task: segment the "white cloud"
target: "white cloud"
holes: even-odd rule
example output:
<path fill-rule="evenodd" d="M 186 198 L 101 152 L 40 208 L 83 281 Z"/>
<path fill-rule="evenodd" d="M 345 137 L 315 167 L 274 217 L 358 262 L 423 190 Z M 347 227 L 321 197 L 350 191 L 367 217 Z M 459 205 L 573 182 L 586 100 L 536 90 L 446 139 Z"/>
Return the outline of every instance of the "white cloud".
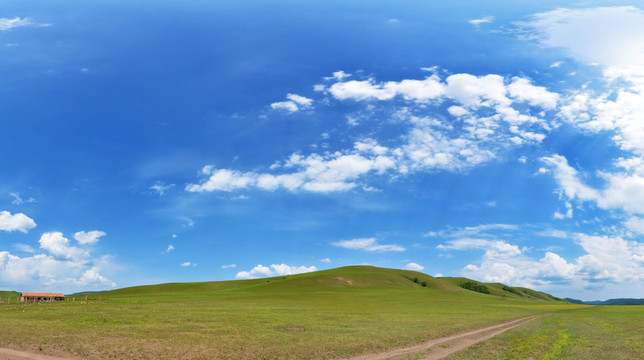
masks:
<path fill-rule="evenodd" d="M 326 263 L 330 263 L 332 262 L 330 258 L 322 258 L 324 259 L 320 259 L 320 262 Z"/>
<path fill-rule="evenodd" d="M 175 247 L 171 244 L 169 244 L 165 251 L 161 252 L 167 254 L 175 250 Z"/>
<path fill-rule="evenodd" d="M 358 238 L 360 239 L 345 240 L 333 243 L 334 246 L 354 250 L 361 250 L 371 252 L 401 252 L 406 250 L 405 248 L 398 245 L 392 244 L 379 244 L 375 238 Z"/>
<path fill-rule="evenodd" d="M 627 219 L 624 223 L 625 226 L 630 230 L 638 234 L 644 234 L 644 218 L 637 216 L 631 216 L 631 217 Z"/>
<path fill-rule="evenodd" d="M 553 109 L 556 107 L 560 97 L 557 93 L 550 92 L 544 87 L 532 85 L 529 80 L 524 78 L 514 77 L 511 84 L 507 86 L 510 96 L 514 97 L 521 101 L 527 102 L 533 106 L 539 106 L 545 109 Z"/>
<path fill-rule="evenodd" d="M 7 211 L 0 211 L 0 230 L 10 232 L 15 231 L 19 231 L 25 233 L 37 226 L 36 225 L 35 221 L 22 213 L 18 213 L 14 215 Z"/>
<path fill-rule="evenodd" d="M 584 184 L 579 177 L 577 170 L 571 167 L 564 156 L 557 155 L 542 158 L 543 161 L 552 167 L 554 176 L 558 183 L 562 194 L 569 200 L 590 201 L 595 202 L 600 208 L 610 210 L 620 210 L 632 214 L 644 214 L 644 175 L 636 171 L 632 172 L 599 173 L 604 179 L 606 184 L 603 189 L 596 189 Z"/>
<path fill-rule="evenodd" d="M 392 81 L 384 83 L 375 83 L 375 80 L 371 79 L 360 81 L 355 80 L 344 82 L 338 82 L 332 85 L 328 90 L 331 95 L 337 99 L 344 100 L 348 99 L 359 100 L 365 100 L 369 99 L 380 100 L 390 100 L 397 96 L 400 96 L 407 100 L 413 100 L 423 102 L 440 97 L 443 93 L 443 86 L 436 74 L 421 80 L 406 79 L 399 82 Z"/>
<path fill-rule="evenodd" d="M 478 27 L 479 26 L 482 24 L 487 23 L 491 23 L 494 21 L 494 17 L 492 16 L 487 16 L 482 18 L 469 20 L 469 23 Z"/>
<path fill-rule="evenodd" d="M 561 213 L 558 211 L 555 212 L 553 216 L 556 219 L 560 220 L 565 219 L 569 219 L 573 217 L 573 212 L 572 205 L 569 201 L 565 203 L 566 209 L 566 213 Z"/>
<path fill-rule="evenodd" d="M 468 74 L 454 74 L 443 80 L 433 68 L 431 75 L 421 80 L 405 79 L 400 81 L 378 82 L 374 79 L 343 81 L 346 76 L 338 75 L 328 79 L 336 82 L 327 87 L 326 94 L 340 101 L 367 101 L 365 110 L 370 113 L 376 111 L 372 101 L 397 101 L 391 121 L 400 125 L 405 132 L 385 141 L 392 146 L 384 146 L 375 138 L 363 138 L 354 142 L 354 147 L 333 152 L 305 154 L 295 153 L 285 160 L 278 160 L 265 171 L 243 171 L 232 169 L 219 169 L 209 165 L 200 171 L 204 179 L 199 183 L 186 185 L 185 190 L 192 192 L 232 191 L 252 188 L 270 191 L 284 189 L 288 191 L 337 192 L 359 189 L 374 189 L 367 181 L 368 176 L 386 176 L 392 179 L 417 172 L 434 170 L 463 171 L 492 160 L 514 147 L 543 141 L 551 126 L 544 120 L 530 114 L 537 109 L 540 114 L 557 105 L 558 95 L 531 83 L 530 79 L 515 77 L 509 80 L 497 75 L 476 76 Z M 290 107 L 298 108 L 312 104 L 311 99 L 289 94 Z M 426 115 L 428 107 L 439 109 L 445 101 L 449 103 L 445 116 L 431 117 Z M 361 121 L 372 121 L 373 115 L 365 116 L 358 114 L 349 118 L 359 117 Z M 513 108 L 516 103 L 521 110 Z"/>
<path fill-rule="evenodd" d="M 221 268 L 224 269 L 228 269 L 235 268 L 238 266 L 235 264 L 230 264 L 226 265 L 222 265 Z"/>
<path fill-rule="evenodd" d="M 30 245 L 19 243 L 15 244 L 14 243 L 14 247 L 20 251 L 21 251 L 29 253 L 34 253 L 37 251 L 30 246 Z"/>
<path fill-rule="evenodd" d="M 351 74 L 349 74 L 341 70 L 340 70 L 333 73 L 333 78 L 337 80 L 341 81 L 351 76 Z"/>
<path fill-rule="evenodd" d="M 21 18 L 17 17 L 12 19 L 6 18 L 0 18 L 0 31 L 6 31 L 14 28 L 27 26 L 34 25 L 33 21 L 31 19 L 27 18 Z"/>
<path fill-rule="evenodd" d="M 187 261 L 180 264 L 181 267 L 194 267 L 198 265 L 194 263 L 189 262 L 191 261 Z"/>
<path fill-rule="evenodd" d="M 59 232 L 49 232 L 42 235 L 39 241 L 41 249 L 45 250 L 50 253 L 54 257 L 63 260 L 81 260 L 89 257 L 89 253 L 82 249 L 74 246 L 70 246 L 69 240 L 63 236 L 63 234 Z"/>
<path fill-rule="evenodd" d="M 74 239 L 76 239 L 81 245 L 93 244 L 97 243 L 101 237 L 106 235 L 106 233 L 102 231 L 93 230 L 88 232 L 82 231 L 76 232 L 74 235 Z"/>
<path fill-rule="evenodd" d="M 625 296 L 635 296 L 638 292 L 639 285 L 644 278 L 644 244 L 634 241 L 630 241 L 618 236 L 599 236 L 580 233 L 571 234 L 557 230 L 539 231 L 527 236 L 549 237 L 559 241 L 569 241 L 578 246 L 583 253 L 570 261 L 555 252 L 558 246 L 548 246 L 544 253 L 498 238 L 453 238 L 436 246 L 444 252 L 478 250 L 483 251 L 481 258 L 463 267 L 461 274 L 467 277 L 488 282 L 500 282 L 515 286 L 522 286 L 554 292 L 563 296 L 581 296 L 594 299 L 614 297 L 614 290 Z M 509 238 L 516 238 L 518 234 L 511 232 L 505 235 Z M 522 227 L 512 231 L 529 231 L 529 227 Z M 457 234 L 464 232 L 457 229 L 450 233 Z"/>
<path fill-rule="evenodd" d="M 116 286 L 113 282 L 100 273 L 112 266 L 109 256 L 93 257 L 90 251 L 70 245 L 70 241 L 59 232 L 49 232 L 42 235 L 39 242 L 40 248 L 46 253 L 38 253 L 30 246 L 22 244 L 15 244 L 19 250 L 35 254 L 29 257 L 20 257 L 5 251 L 0 251 L 0 283 L 4 287 L 18 287 L 26 291 L 46 291 L 67 292 L 92 289 L 102 289 Z"/>
<path fill-rule="evenodd" d="M 316 271 L 318 269 L 314 266 L 305 267 L 307 266 L 291 266 L 284 264 L 273 264 L 268 267 L 259 264 L 249 271 L 242 271 L 237 273 L 236 278 L 239 279 L 250 279 L 266 277 L 280 276 L 298 274 Z"/>
<path fill-rule="evenodd" d="M 13 192 L 9 194 L 14 198 L 14 199 L 11 203 L 15 205 L 20 205 L 24 203 L 25 202 L 29 203 L 33 203 L 37 201 L 33 198 L 31 198 L 31 197 L 26 200 L 25 200 L 17 193 L 13 193 Z"/>
<path fill-rule="evenodd" d="M 271 108 L 275 110 L 280 110 L 285 111 L 289 113 L 293 113 L 302 110 L 310 110 L 313 106 L 313 100 L 296 94 L 287 94 L 287 101 L 272 103 Z"/>
<path fill-rule="evenodd" d="M 587 63 L 597 63 L 607 66 L 632 67 L 640 67 L 644 62 L 644 11 L 631 6 L 608 7 L 577 9 L 560 8 L 555 10 L 534 15 L 530 22 L 520 23 L 531 31 L 531 38 L 535 39 L 545 46 L 564 49 L 571 57 Z"/>
<path fill-rule="evenodd" d="M 420 271 L 424 270 L 424 267 L 416 263 L 411 262 L 404 267 L 407 270 Z"/>
<path fill-rule="evenodd" d="M 84 287 L 85 286 L 105 286 L 111 288 L 116 287 L 116 284 L 112 281 L 99 274 L 99 270 L 97 267 L 93 267 L 85 271 L 80 278 L 74 283 L 78 286 Z"/>
<path fill-rule="evenodd" d="M 207 181 L 200 185 L 192 184 L 187 185 L 185 189 L 190 192 L 199 192 L 220 190 L 221 191 L 231 191 L 237 189 L 244 188 L 255 182 L 255 175 L 251 173 L 244 174 L 237 171 L 224 169 L 216 169 L 209 165 L 204 167 L 201 171 L 203 175 L 207 175 L 208 177 Z"/>
<path fill-rule="evenodd" d="M 153 184 L 153 185 L 148 188 L 160 196 L 162 196 L 176 185 L 174 184 L 169 184 L 167 185 L 162 182 L 158 181 Z"/>

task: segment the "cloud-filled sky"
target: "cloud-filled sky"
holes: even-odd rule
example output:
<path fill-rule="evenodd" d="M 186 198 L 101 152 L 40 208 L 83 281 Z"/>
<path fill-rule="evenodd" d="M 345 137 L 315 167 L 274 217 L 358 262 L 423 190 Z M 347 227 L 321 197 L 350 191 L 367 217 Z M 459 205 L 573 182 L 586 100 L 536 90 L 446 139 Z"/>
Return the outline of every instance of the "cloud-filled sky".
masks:
<path fill-rule="evenodd" d="M 609 1 L 558 2 L 399 2 L 389 1 L 263 2 L 39 1 L 4 2 L 0 12 L 0 127 L 0 289 L 75 292 L 174 281 L 230 280 L 291 274 L 356 264 L 415 270 L 438 276 L 465 276 L 478 280 L 535 288 L 559 296 L 589 300 L 644 296 L 644 11 L 634 3 Z"/>

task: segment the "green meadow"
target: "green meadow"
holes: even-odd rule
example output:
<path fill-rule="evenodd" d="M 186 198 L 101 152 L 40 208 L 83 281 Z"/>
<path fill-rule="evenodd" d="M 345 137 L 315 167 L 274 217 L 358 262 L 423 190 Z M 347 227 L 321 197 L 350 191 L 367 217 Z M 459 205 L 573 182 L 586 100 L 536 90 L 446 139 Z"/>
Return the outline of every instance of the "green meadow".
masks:
<path fill-rule="evenodd" d="M 275 278 L 237 281 L 165 284 L 122 289 L 89 295 L 89 304 L 83 303 L 85 296 L 76 297 L 75 301 L 35 304 L 1 304 L 0 309 L 1 347 L 88 359 L 336 359 L 408 346 L 432 339 L 529 315 L 548 313 L 553 314 L 521 326 L 455 357 L 459 358 L 533 358 L 554 359 L 566 355 L 591 357 L 598 352 L 609 352 L 619 348 L 631 349 L 629 354 L 642 354 L 637 328 L 644 308 L 636 307 L 597 308 L 570 304 L 546 294 L 527 289 L 508 287 L 502 284 L 475 284 L 485 287 L 489 293 L 467 290 L 459 285 L 472 280 L 460 278 L 434 278 L 418 272 L 357 266 Z M 612 344 L 596 345 L 597 340 L 606 337 Z"/>
<path fill-rule="evenodd" d="M 543 317 L 449 357 L 453 360 L 478 359 L 533 359 L 538 360 L 561 359 L 644 359 L 644 306 L 597 306 L 573 311 L 559 312 L 550 316 Z"/>

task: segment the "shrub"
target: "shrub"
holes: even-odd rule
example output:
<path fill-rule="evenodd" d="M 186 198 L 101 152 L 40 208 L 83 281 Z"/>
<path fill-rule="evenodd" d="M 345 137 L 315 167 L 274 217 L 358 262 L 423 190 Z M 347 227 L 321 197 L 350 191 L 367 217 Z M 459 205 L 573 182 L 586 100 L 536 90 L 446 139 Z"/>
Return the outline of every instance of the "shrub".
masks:
<path fill-rule="evenodd" d="M 427 286 L 427 281 L 422 281 L 421 284 L 424 288 L 425 287 Z"/>
<path fill-rule="evenodd" d="M 523 294 L 517 290 L 511 287 L 507 286 L 503 286 L 503 288 L 502 288 L 504 291 L 512 293 L 523 297 Z"/>
<path fill-rule="evenodd" d="M 470 282 L 461 283 L 459 286 L 465 289 L 486 294 L 490 294 L 490 293 L 489 289 L 485 285 L 470 281 Z"/>

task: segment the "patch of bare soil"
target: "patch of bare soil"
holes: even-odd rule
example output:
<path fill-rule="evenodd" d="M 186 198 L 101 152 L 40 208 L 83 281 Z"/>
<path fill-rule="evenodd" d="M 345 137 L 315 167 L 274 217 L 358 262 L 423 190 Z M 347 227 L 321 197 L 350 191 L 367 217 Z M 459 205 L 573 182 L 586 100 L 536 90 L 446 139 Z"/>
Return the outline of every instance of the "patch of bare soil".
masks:
<path fill-rule="evenodd" d="M 0 360 L 66 360 L 66 358 L 55 357 L 21 351 L 13 350 L 12 349 L 0 348 Z"/>
<path fill-rule="evenodd" d="M 442 359 L 452 354 L 470 347 L 478 343 L 498 335 L 506 331 L 542 316 L 543 315 L 536 315 L 534 316 L 526 317 L 513 320 L 500 324 L 480 329 L 470 331 L 428 341 L 422 344 L 416 345 L 408 348 L 396 349 L 381 353 L 363 355 L 352 358 L 351 360 L 400 360 L 412 358 L 416 359 L 433 360 Z"/>

